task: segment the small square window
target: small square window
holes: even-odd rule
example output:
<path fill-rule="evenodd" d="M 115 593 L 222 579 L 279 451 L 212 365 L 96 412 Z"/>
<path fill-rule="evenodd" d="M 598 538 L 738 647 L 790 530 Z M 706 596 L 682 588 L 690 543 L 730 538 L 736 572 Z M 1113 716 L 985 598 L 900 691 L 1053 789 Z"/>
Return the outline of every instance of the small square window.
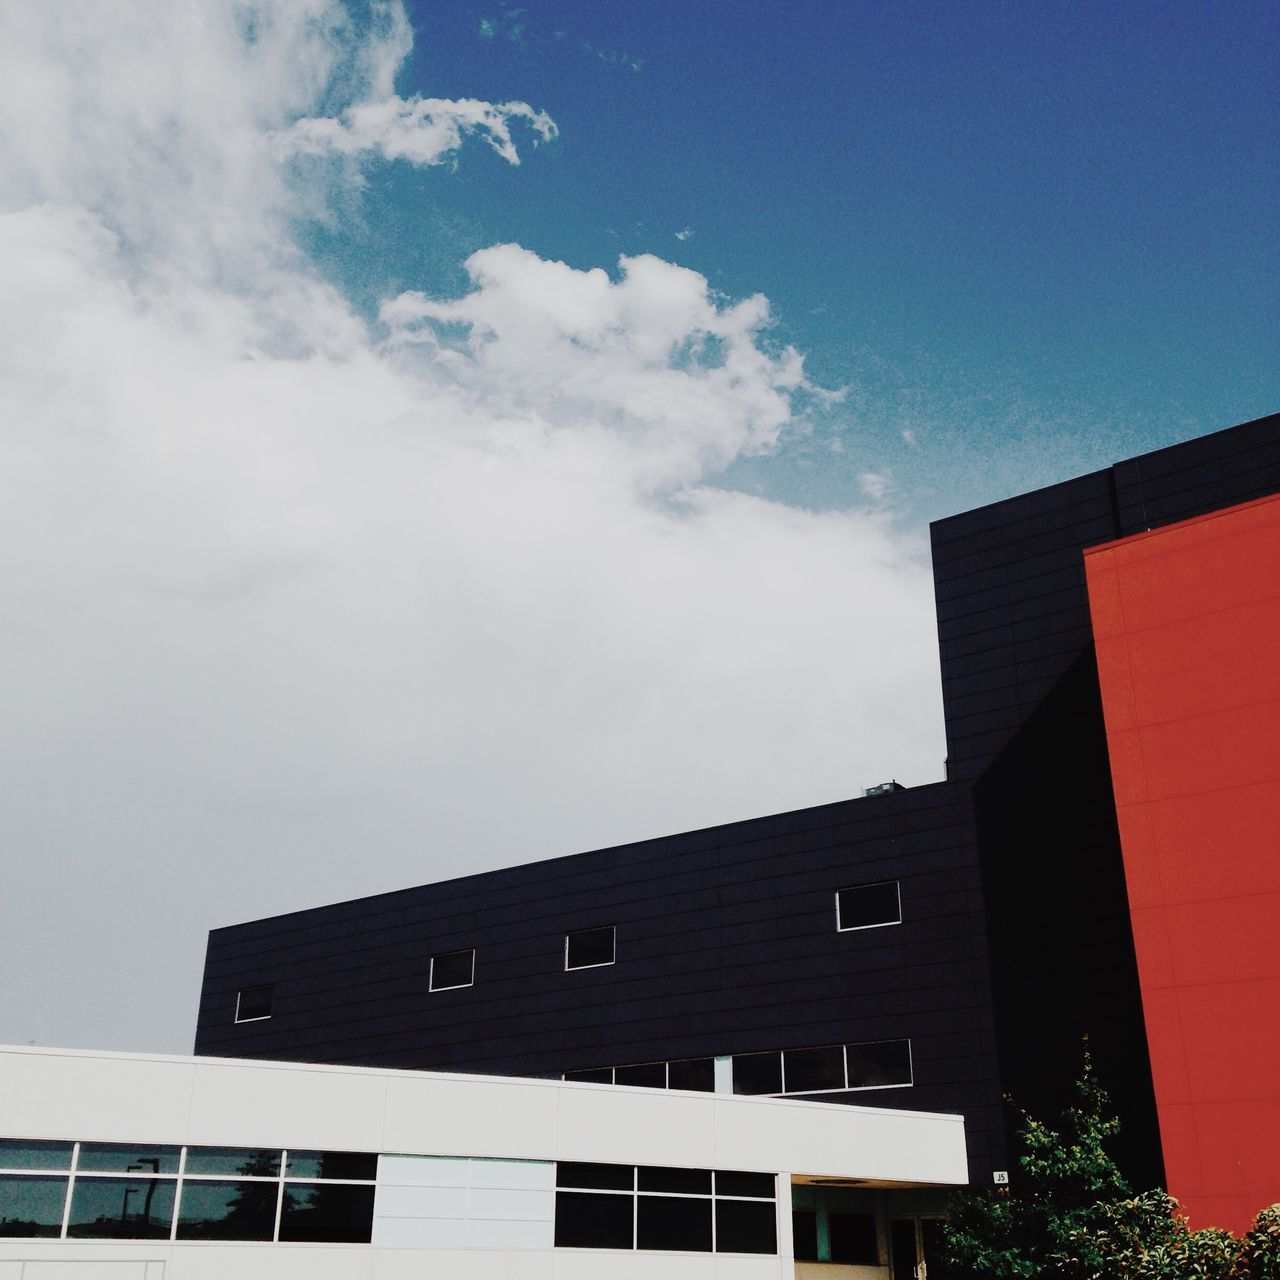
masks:
<path fill-rule="evenodd" d="M 240 989 L 237 996 L 235 1019 L 237 1023 L 269 1018 L 272 1014 L 273 984 L 263 984 Z"/>
<path fill-rule="evenodd" d="M 902 923 L 899 882 L 895 880 L 871 885 L 855 886 L 838 890 L 836 894 L 837 926 L 839 932 Z"/>
<path fill-rule="evenodd" d="M 615 962 L 615 926 L 606 926 L 567 933 L 565 939 L 565 970 L 610 965 Z"/>
<path fill-rule="evenodd" d="M 429 990 L 438 991 L 471 986 L 474 982 L 475 949 L 463 950 L 433 955 L 431 959 L 429 981 Z"/>

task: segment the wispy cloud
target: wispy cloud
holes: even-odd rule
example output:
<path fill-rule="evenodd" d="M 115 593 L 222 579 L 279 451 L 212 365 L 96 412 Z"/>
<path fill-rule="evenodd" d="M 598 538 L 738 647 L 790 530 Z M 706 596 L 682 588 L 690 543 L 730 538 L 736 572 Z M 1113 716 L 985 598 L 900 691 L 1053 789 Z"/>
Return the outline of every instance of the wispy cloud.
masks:
<path fill-rule="evenodd" d="M 674 233 L 675 237 L 678 241 L 684 242 L 693 237 L 695 233 L 691 227 L 686 227 Z"/>
<path fill-rule="evenodd" d="M 336 154 L 348 156 L 375 156 L 388 160 L 405 160 L 418 165 L 435 165 L 455 155 L 468 135 L 478 135 L 512 165 L 521 161 L 509 128 L 514 121 L 524 121 L 534 133 L 535 141 L 549 141 L 557 135 L 557 126 L 545 111 L 537 111 L 524 102 L 491 103 L 475 100 L 450 100 L 416 97 L 408 100 L 395 96 L 380 101 L 359 103 L 346 109 L 339 117 L 306 118 L 298 121 L 279 137 L 284 154 Z"/>

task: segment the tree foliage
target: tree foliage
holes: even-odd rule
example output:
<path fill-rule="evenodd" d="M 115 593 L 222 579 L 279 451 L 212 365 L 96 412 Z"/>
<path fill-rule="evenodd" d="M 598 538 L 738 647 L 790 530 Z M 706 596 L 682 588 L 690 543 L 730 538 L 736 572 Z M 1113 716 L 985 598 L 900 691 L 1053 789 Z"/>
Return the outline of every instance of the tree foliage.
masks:
<path fill-rule="evenodd" d="M 1261 1211 L 1250 1232 L 1239 1238 L 1215 1227 L 1192 1231 L 1173 1198 L 1159 1188 L 1135 1195 L 1106 1148 L 1119 1128 L 1086 1050 L 1082 1074 L 1076 1085 L 1077 1103 L 1064 1111 L 1056 1128 L 1022 1111 L 1017 1134 L 1019 1172 L 1012 1185 L 955 1197 L 947 1229 L 948 1273 L 962 1280 L 1280 1280 L 1280 1204 Z"/>

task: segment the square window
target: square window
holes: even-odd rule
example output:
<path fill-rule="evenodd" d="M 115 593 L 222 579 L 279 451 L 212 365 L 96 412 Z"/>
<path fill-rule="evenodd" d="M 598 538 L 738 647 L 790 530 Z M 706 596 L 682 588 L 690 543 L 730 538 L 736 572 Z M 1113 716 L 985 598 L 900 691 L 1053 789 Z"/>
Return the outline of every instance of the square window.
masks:
<path fill-rule="evenodd" d="M 235 1018 L 237 1023 L 269 1018 L 272 1012 L 273 984 L 262 984 L 238 990 Z"/>
<path fill-rule="evenodd" d="M 615 926 L 602 927 L 566 933 L 565 942 L 565 970 L 612 965 L 615 961 Z"/>
<path fill-rule="evenodd" d="M 785 1077 L 784 1090 L 788 1093 L 803 1093 L 845 1089 L 846 1085 L 845 1075 L 844 1046 L 837 1046 L 786 1050 L 783 1055 Z"/>
<path fill-rule="evenodd" d="M 715 1092 L 715 1064 L 712 1058 L 693 1059 L 672 1061 L 668 1065 L 668 1087 L 672 1089 L 705 1092 Z"/>
<path fill-rule="evenodd" d="M 837 927 L 840 932 L 902 923 L 899 882 L 895 880 L 876 884 L 857 886 L 836 890 Z"/>
<path fill-rule="evenodd" d="M 429 991 L 438 991 L 471 986 L 474 982 L 475 949 L 457 951 L 433 955 L 430 962 Z"/>
<path fill-rule="evenodd" d="M 732 1081 L 734 1094 L 751 1095 L 780 1094 L 782 1090 L 781 1056 L 779 1052 L 734 1055 L 732 1061 Z"/>
<path fill-rule="evenodd" d="M 910 1086 L 913 1082 L 912 1058 L 909 1039 L 846 1045 L 849 1088 L 854 1089 Z"/>

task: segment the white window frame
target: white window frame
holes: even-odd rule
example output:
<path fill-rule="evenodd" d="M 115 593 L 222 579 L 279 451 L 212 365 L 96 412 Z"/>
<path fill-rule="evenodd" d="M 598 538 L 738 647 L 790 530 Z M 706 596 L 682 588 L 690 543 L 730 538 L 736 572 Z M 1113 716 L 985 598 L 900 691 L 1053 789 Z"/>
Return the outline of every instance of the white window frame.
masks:
<path fill-rule="evenodd" d="M 895 926 L 902 923 L 902 905 L 900 879 L 878 881 L 865 884 L 844 886 L 836 890 L 834 896 L 837 927 L 837 932 L 851 932 L 869 929 Z M 897 904 L 897 919 L 881 921 L 863 925 L 844 926 L 841 921 L 840 902 L 840 894 L 851 890 L 875 888 L 890 883 L 894 885 Z"/>
<path fill-rule="evenodd" d="M 476 948 L 459 948 L 452 952 L 436 953 L 431 956 L 429 970 L 429 992 L 463 989 L 475 985 L 475 968 Z M 437 956 L 454 955 L 466 950 L 470 950 L 471 958 L 470 976 L 468 982 L 451 984 L 446 986 L 436 986 L 434 977 L 435 961 Z"/>
<path fill-rule="evenodd" d="M 607 967 L 616 963 L 617 942 L 616 937 L 616 924 L 607 926 L 596 926 L 566 931 L 564 939 L 564 972 L 583 970 L 600 967 Z M 607 961 L 590 964 L 569 965 L 569 940 L 572 935 L 584 933 L 601 931 L 606 928 L 610 930 L 612 937 L 612 958 Z"/>
<path fill-rule="evenodd" d="M 270 1019 L 274 1015 L 270 1013 L 249 1017 L 241 1017 L 240 1012 L 241 997 L 246 988 L 241 988 L 237 990 L 236 1006 L 234 1022 L 238 1024 Z M 272 1002 L 274 1006 L 274 984 L 259 983 L 255 986 L 272 986 Z"/>

